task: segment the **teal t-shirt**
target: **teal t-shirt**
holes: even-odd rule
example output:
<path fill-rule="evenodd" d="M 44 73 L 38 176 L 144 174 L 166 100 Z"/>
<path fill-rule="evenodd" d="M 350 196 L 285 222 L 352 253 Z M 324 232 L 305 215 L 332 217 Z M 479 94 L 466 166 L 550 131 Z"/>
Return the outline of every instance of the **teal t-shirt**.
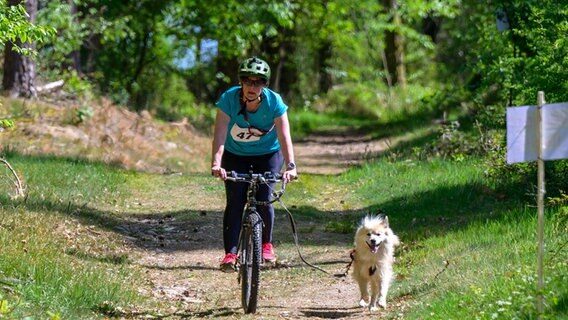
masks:
<path fill-rule="evenodd" d="M 234 154 L 246 156 L 262 155 L 278 151 L 280 147 L 277 137 L 276 129 L 274 127 L 274 119 L 279 117 L 286 113 L 288 107 L 279 94 L 267 88 L 263 88 L 261 104 L 255 113 L 247 112 L 248 122 L 244 115 L 239 113 L 241 109 L 240 98 L 241 86 L 235 86 L 224 92 L 216 103 L 216 106 L 226 113 L 230 118 L 224 149 Z M 259 136 L 262 131 L 268 131 L 266 135 Z"/>

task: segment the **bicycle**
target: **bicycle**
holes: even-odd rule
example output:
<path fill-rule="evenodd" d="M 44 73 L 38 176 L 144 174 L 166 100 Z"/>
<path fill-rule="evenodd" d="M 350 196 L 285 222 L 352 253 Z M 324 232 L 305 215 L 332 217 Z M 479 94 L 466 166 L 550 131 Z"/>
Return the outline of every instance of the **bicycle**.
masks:
<path fill-rule="evenodd" d="M 242 306 L 246 314 L 256 312 L 260 281 L 260 268 L 262 264 L 262 220 L 257 210 L 257 205 L 268 205 L 280 199 L 285 192 L 286 184 L 282 179 L 281 175 L 268 172 L 262 174 L 258 173 L 239 173 L 232 171 L 227 173 L 227 180 L 249 184 L 247 195 L 247 202 L 244 210 L 237 252 L 240 252 L 237 268 L 238 268 L 238 280 L 241 285 L 241 296 Z M 260 201 L 256 200 L 256 193 L 261 184 L 277 183 L 282 182 L 281 190 L 272 192 L 272 199 L 267 201 Z"/>

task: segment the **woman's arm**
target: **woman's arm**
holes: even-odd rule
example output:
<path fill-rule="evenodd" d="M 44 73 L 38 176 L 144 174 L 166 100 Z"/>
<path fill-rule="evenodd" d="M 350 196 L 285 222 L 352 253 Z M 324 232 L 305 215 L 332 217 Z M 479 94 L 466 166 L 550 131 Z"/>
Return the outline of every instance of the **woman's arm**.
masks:
<path fill-rule="evenodd" d="M 226 174 L 225 170 L 221 166 L 221 161 L 224 150 L 224 146 L 228 129 L 228 125 L 230 120 L 230 117 L 220 109 L 217 109 L 212 146 L 212 156 L 211 171 L 214 176 L 224 179 L 226 178 Z"/>
<path fill-rule="evenodd" d="M 288 118 L 285 112 L 281 117 L 275 118 L 275 122 L 277 134 L 285 162 L 286 170 L 283 175 L 283 179 L 286 181 L 289 181 L 293 179 L 297 176 L 297 172 L 295 167 L 295 163 L 293 145 L 290 132 L 290 127 Z M 290 164 L 294 164 L 293 168 L 288 167 Z"/>

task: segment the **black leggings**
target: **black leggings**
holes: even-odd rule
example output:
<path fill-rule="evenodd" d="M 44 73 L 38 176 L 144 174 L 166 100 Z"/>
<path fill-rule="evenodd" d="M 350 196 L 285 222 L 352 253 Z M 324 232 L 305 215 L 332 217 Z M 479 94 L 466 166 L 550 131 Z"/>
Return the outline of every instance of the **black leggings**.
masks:
<path fill-rule="evenodd" d="M 237 248 L 243 212 L 247 199 L 248 184 L 225 180 L 226 204 L 223 221 L 223 237 L 225 253 L 237 253 Z M 280 173 L 283 163 L 283 156 L 281 151 L 259 156 L 239 156 L 224 150 L 221 165 L 226 171 L 235 171 L 239 173 L 247 173 L 251 170 L 255 173 L 263 173 L 269 171 L 275 173 Z M 262 243 L 272 242 L 272 232 L 274 221 L 274 209 L 272 205 L 267 206 L 258 206 L 257 209 L 263 222 Z M 261 185 L 257 192 L 256 198 L 260 201 L 268 201 L 271 194 L 271 189 L 274 187 L 272 183 L 270 186 L 265 185 Z"/>

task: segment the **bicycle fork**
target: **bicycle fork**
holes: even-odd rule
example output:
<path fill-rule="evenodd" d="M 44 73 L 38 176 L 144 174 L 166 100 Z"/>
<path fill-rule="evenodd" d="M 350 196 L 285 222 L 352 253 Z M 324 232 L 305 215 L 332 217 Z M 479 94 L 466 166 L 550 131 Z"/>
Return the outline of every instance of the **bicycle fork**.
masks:
<path fill-rule="evenodd" d="M 239 240 L 237 246 L 237 252 L 242 253 L 243 239 L 244 236 L 253 232 L 255 226 L 251 224 L 251 221 L 254 220 L 258 221 L 257 224 L 261 224 L 261 230 L 265 229 L 264 228 L 264 222 L 255 207 L 251 207 L 244 210 L 242 221 L 242 225 L 239 236 Z M 242 259 L 246 259 L 241 254 L 238 259 L 238 263 L 235 270 L 239 271 L 240 267 L 243 263 L 242 264 Z M 251 215 L 256 215 L 259 219 L 251 219 L 247 218 Z M 240 283 L 241 274 L 242 273 L 238 272 L 238 282 Z"/>

